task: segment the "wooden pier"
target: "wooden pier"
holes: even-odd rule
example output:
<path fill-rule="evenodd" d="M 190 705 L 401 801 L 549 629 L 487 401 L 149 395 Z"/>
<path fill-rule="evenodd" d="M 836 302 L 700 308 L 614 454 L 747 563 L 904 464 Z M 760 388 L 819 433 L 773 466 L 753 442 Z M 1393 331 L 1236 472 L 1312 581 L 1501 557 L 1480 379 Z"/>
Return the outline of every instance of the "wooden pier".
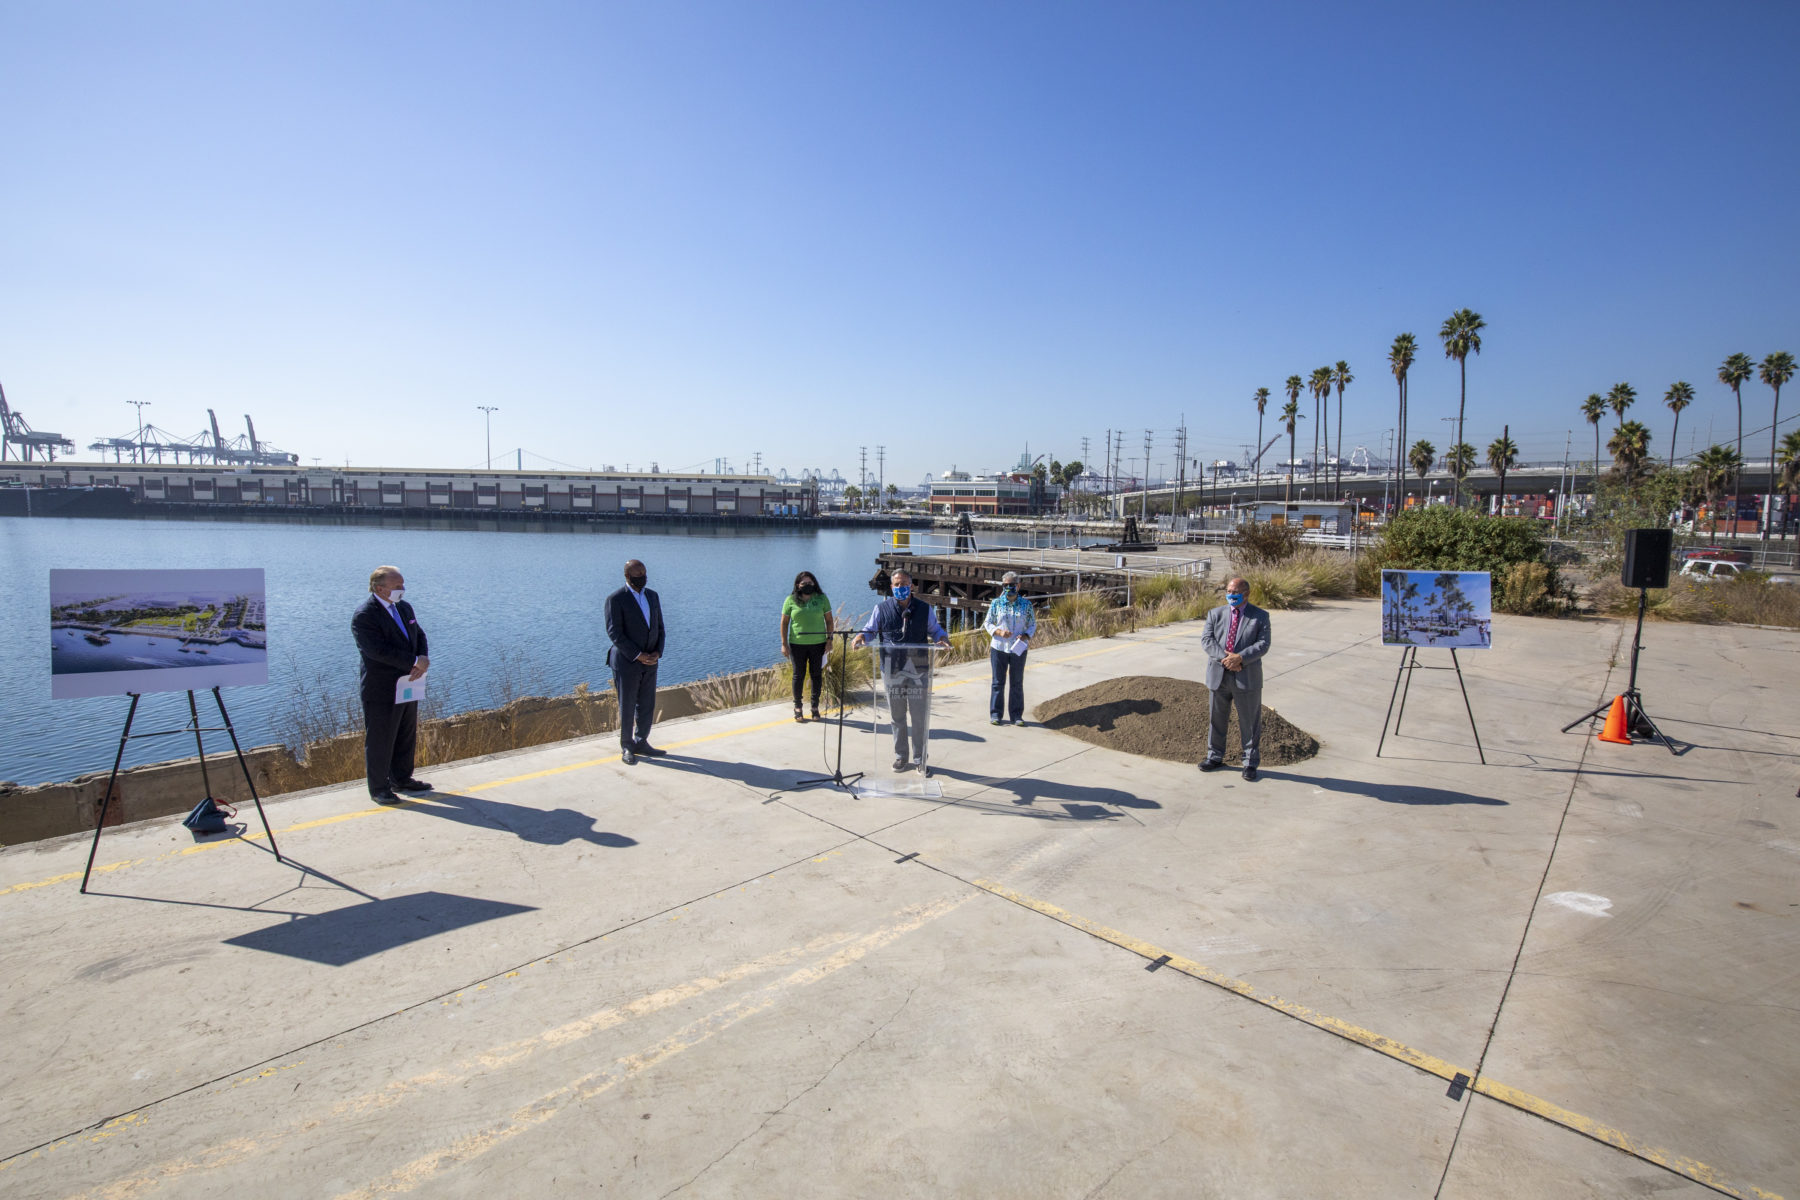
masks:
<path fill-rule="evenodd" d="M 1101 550 L 997 547 L 960 552 L 892 545 L 877 555 L 877 571 L 870 581 L 871 589 L 884 596 L 889 593 L 891 572 L 905 569 L 912 577 L 915 594 L 938 610 L 946 628 L 961 627 L 979 620 L 988 605 L 999 593 L 1003 574 L 1015 571 L 1020 592 L 1041 608 L 1056 597 L 1080 593 L 1103 593 L 1114 603 L 1128 603 L 1133 587 L 1147 577 L 1172 574 L 1206 579 L 1213 563 L 1202 547 L 1159 546 L 1156 553 L 1116 553 Z"/>

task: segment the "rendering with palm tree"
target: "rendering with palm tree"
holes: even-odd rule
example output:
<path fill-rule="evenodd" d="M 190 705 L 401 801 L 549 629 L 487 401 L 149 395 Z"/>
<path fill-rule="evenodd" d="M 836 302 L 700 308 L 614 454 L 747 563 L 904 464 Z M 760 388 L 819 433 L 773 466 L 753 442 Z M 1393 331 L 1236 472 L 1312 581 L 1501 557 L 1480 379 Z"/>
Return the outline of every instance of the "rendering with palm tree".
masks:
<path fill-rule="evenodd" d="M 1333 455 L 1334 461 L 1334 499 L 1342 499 L 1341 486 L 1343 406 L 1343 394 L 1345 389 L 1354 379 L 1347 362 L 1339 359 L 1331 373 L 1331 379 L 1336 391 L 1337 401 L 1337 424 L 1336 447 Z"/>
<path fill-rule="evenodd" d="M 1758 374 L 1761 381 L 1772 388 L 1774 395 L 1771 430 L 1770 468 L 1771 472 L 1770 499 L 1766 506 L 1764 519 L 1762 523 L 1761 540 L 1765 547 L 1769 539 L 1769 529 L 1774 515 L 1772 499 L 1775 488 L 1773 477 L 1777 448 L 1777 432 L 1779 424 L 1779 399 L 1781 387 L 1792 378 L 1795 368 L 1794 356 L 1787 352 L 1776 352 L 1767 356 L 1760 365 Z"/>
<path fill-rule="evenodd" d="M 1480 332 L 1486 325 L 1480 315 L 1467 308 L 1455 311 L 1444 323 L 1439 333 L 1445 349 L 1445 356 L 1458 360 L 1460 377 L 1459 408 L 1456 427 L 1456 442 L 1458 446 L 1464 444 L 1464 420 L 1466 408 L 1466 359 L 1471 354 L 1479 354 L 1482 347 Z M 1454 484 L 1453 503 L 1460 504 L 1460 477 Z"/>
<path fill-rule="evenodd" d="M 1296 423 L 1301 417 L 1299 412 L 1298 399 L 1300 380 L 1298 376 L 1291 376 L 1288 382 L 1290 386 L 1290 398 L 1280 414 L 1290 439 L 1290 454 L 1288 462 L 1288 475 L 1286 497 L 1286 502 L 1291 503 L 1294 473 Z"/>
<path fill-rule="evenodd" d="M 1718 379 L 1732 389 L 1737 409 L 1737 424 L 1736 453 L 1740 471 L 1743 458 L 1743 411 L 1741 395 L 1741 386 L 1753 378 L 1755 364 L 1747 354 L 1737 353 L 1729 356 L 1722 364 L 1718 373 Z M 1732 517 L 1734 530 L 1741 503 L 1741 481 L 1734 477 L 1733 486 Z"/>
<path fill-rule="evenodd" d="M 1491 442 L 1487 449 L 1486 463 L 1499 477 L 1497 496 L 1499 509 L 1504 510 L 1504 498 L 1506 494 L 1506 474 L 1518 463 L 1519 453 L 1516 445 L 1507 434 Z"/>
<path fill-rule="evenodd" d="M 1389 351 L 1390 369 L 1396 380 L 1398 395 L 1398 410 L 1394 446 L 1394 466 L 1396 490 L 1403 504 L 1405 483 L 1404 450 L 1406 446 L 1407 392 L 1408 373 L 1416 357 L 1416 341 L 1413 333 L 1407 332 L 1396 336 Z"/>
<path fill-rule="evenodd" d="M 1675 415 L 1675 421 L 1671 437 L 1669 460 L 1670 468 L 1674 467 L 1676 452 L 1676 439 L 1678 435 L 1680 413 L 1693 402 L 1694 396 L 1692 385 L 1684 381 L 1679 381 L 1671 385 L 1665 396 L 1665 402 Z"/>
<path fill-rule="evenodd" d="M 1315 441 L 1311 472 L 1312 478 L 1316 481 L 1318 477 L 1321 457 L 1321 436 L 1329 421 L 1328 400 L 1331 391 L 1332 377 L 1331 367 L 1323 366 L 1313 371 L 1308 381 L 1308 388 L 1315 401 Z M 1325 452 L 1329 452 L 1329 442 L 1327 438 L 1323 443 Z M 1324 405 L 1324 415 L 1321 419 L 1321 405 Z"/>
<path fill-rule="evenodd" d="M 1253 398 L 1255 402 L 1258 415 L 1258 430 L 1256 444 L 1258 448 L 1257 457 L 1253 466 L 1256 475 L 1259 479 L 1261 474 L 1260 466 L 1264 443 L 1262 436 L 1264 414 L 1271 395 L 1270 390 L 1265 387 L 1256 389 Z"/>
<path fill-rule="evenodd" d="M 1607 449 L 1613 454 L 1615 463 L 1624 476 L 1627 486 L 1631 484 L 1648 455 L 1648 449 L 1651 438 L 1650 430 L 1639 421 L 1623 421 L 1617 428 L 1614 435 L 1607 443 Z"/>
<path fill-rule="evenodd" d="M 1585 419 L 1594 426 L 1595 440 L 1594 473 L 1598 475 L 1600 468 L 1600 440 L 1599 425 L 1607 410 L 1606 398 L 1597 393 L 1591 393 L 1583 403 L 1582 410 Z"/>

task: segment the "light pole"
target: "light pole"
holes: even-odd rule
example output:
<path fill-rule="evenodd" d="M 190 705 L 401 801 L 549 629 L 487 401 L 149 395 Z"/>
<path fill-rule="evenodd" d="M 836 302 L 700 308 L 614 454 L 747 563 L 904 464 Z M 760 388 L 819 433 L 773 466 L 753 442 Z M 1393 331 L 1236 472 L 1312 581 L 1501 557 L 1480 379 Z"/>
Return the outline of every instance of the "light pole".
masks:
<path fill-rule="evenodd" d="M 142 408 L 151 404 L 153 402 L 131 400 L 126 402 L 137 408 L 138 421 L 137 444 L 134 448 L 134 457 L 141 463 L 145 462 L 143 447 L 143 429 Z"/>
<path fill-rule="evenodd" d="M 494 411 L 498 411 L 497 406 L 477 405 L 478 410 L 483 411 L 485 415 L 487 437 L 486 442 L 487 455 L 486 460 L 486 469 L 492 470 L 491 439 L 491 415 Z"/>

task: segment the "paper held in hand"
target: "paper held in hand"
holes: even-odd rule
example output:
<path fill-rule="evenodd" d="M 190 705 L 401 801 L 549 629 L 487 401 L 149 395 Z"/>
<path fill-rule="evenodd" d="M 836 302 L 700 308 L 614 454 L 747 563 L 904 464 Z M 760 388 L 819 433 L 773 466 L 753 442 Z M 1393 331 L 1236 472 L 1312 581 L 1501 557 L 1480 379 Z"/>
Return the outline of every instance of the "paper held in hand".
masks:
<path fill-rule="evenodd" d="M 395 696 L 395 704 L 401 704 L 417 702 L 424 697 L 426 689 L 426 681 L 424 675 L 417 679 L 412 679 L 402 676 L 397 682 Z"/>

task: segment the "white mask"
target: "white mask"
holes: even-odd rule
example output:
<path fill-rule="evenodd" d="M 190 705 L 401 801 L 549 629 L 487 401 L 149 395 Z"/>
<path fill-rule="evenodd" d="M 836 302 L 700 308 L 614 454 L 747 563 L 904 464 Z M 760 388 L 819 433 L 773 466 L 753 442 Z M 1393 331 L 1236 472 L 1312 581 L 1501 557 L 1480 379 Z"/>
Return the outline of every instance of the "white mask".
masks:
<path fill-rule="evenodd" d="M 400 588 L 394 588 L 389 595 L 389 603 L 397 606 L 402 599 L 404 594 L 404 589 Z"/>

